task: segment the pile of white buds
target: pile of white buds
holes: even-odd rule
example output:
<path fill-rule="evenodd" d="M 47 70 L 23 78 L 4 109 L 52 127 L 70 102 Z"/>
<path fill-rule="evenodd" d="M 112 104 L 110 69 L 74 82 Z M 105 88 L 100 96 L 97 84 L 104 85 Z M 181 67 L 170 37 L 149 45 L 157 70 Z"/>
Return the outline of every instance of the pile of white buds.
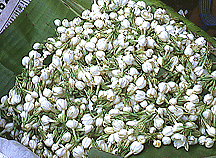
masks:
<path fill-rule="evenodd" d="M 163 145 L 169 145 L 173 143 L 177 149 L 183 147 L 188 151 L 190 145 L 200 144 L 210 149 L 214 144 L 216 132 L 216 97 L 215 85 L 216 71 L 211 70 L 213 63 L 209 57 L 212 51 L 209 45 L 203 37 L 197 37 L 187 29 L 184 23 L 171 19 L 164 9 L 147 6 L 145 2 L 141 1 L 136 2 L 127 0 L 100 0 L 93 3 L 91 11 L 86 9 L 80 18 L 76 18 L 71 21 L 55 19 L 54 23 L 57 27 L 57 37 L 49 38 L 44 43 L 35 43 L 29 54 L 22 59 L 23 71 L 16 79 L 15 85 L 10 91 L 8 95 L 2 97 L 0 106 L 1 112 L 0 126 L 2 130 L 1 135 L 9 134 L 13 138 L 29 148 L 39 156 L 52 158 L 61 157 L 87 157 L 90 147 L 95 147 L 101 150 L 122 156 L 128 157 L 133 154 L 139 154 L 144 148 L 144 144 L 151 143 L 154 147 L 159 148 Z M 51 62 L 47 64 L 50 58 Z"/>

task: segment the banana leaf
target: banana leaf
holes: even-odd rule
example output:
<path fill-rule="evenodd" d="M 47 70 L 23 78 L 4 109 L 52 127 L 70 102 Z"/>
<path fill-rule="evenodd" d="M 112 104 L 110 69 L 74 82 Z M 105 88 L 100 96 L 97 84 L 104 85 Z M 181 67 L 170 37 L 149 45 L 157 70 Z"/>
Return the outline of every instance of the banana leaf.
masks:
<path fill-rule="evenodd" d="M 89 9 L 93 1 L 91 0 L 75 0 L 77 1 L 69 0 L 33 0 L 29 5 L 19 16 L 0 36 L 0 49 L 1 47 L 0 56 L 0 97 L 8 93 L 9 89 L 13 86 L 14 82 L 15 76 L 20 73 L 22 69 L 21 60 L 31 49 L 34 42 L 42 42 L 49 37 L 55 36 L 55 28 L 53 24 L 53 20 L 57 18 L 62 19 L 66 18 L 70 20 L 77 16 L 81 13 L 84 8 Z M 212 156 L 216 155 L 216 145 L 211 149 L 206 149 L 205 147 L 197 145 L 195 146 L 191 146 L 189 152 L 187 152 L 182 148 L 178 150 L 171 145 L 169 146 L 163 146 L 159 149 L 154 148 L 151 144 L 146 144 L 144 150 L 141 154 L 131 157 L 165 157 L 205 157 Z M 215 47 L 216 45 L 216 41 L 205 32 L 185 18 L 179 15 L 171 8 L 167 6 L 160 1 L 156 0 L 145 0 L 146 3 L 156 8 L 161 7 L 167 9 L 168 13 L 173 17 L 186 23 L 189 29 L 198 35 L 203 36 Z M 94 149 L 90 151 L 89 158 L 97 157 L 109 157 L 109 155 L 94 148 Z"/>

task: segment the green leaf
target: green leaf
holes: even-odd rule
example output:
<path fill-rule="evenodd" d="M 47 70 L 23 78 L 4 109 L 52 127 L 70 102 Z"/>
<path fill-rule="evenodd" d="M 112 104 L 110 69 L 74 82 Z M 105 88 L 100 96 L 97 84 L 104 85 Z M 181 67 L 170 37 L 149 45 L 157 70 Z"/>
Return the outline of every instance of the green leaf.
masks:
<path fill-rule="evenodd" d="M 93 147 L 92 147 L 89 152 L 88 155 L 89 158 L 120 158 L 122 157 L 118 156 L 105 152 L 104 152 Z"/>
<path fill-rule="evenodd" d="M 0 36 L 0 43 L 1 47 L 0 58 L 0 81 L 1 79 L 0 88 L 0 96 L 6 94 L 11 87 L 12 87 L 15 75 L 20 73 L 22 69 L 21 61 L 22 57 L 28 54 L 31 49 L 34 42 L 41 42 L 46 38 L 55 36 L 55 28 L 53 24 L 53 20 L 57 18 L 62 19 L 66 18 L 70 20 L 77 16 L 77 14 L 80 14 L 83 8 L 90 9 L 93 1 L 91 0 L 75 0 L 77 1 L 69 0 L 65 1 L 70 8 L 69 9 L 59 0 L 33 0 L 29 5 L 19 16 Z M 190 158 L 210 156 L 216 155 L 216 149 L 215 145 L 212 149 L 207 149 L 204 147 L 199 145 L 190 147 L 189 153 L 182 148 L 178 150 L 171 145 L 169 146 L 163 146 L 159 149 L 154 148 L 152 145 L 145 145 L 145 148 L 143 152 L 135 157 L 175 157 L 190 157 Z M 199 35 L 204 37 L 215 46 L 216 46 L 215 40 L 197 26 L 185 18 L 179 15 L 171 8 L 167 6 L 160 1 L 156 0 L 148 0 L 144 1 L 149 5 L 154 5 L 156 8 L 161 7 L 167 9 L 167 11 L 171 16 L 179 19 L 186 23 L 189 29 Z M 88 157 L 92 158 L 97 156 L 102 157 L 118 157 L 107 153 L 105 153 L 94 148 L 91 149 Z M 71 9 L 74 11 L 69 10 Z"/>
<path fill-rule="evenodd" d="M 70 20 L 78 16 L 69 9 L 59 0 L 33 0 L 27 7 L 18 17 L 0 36 L 0 44 L 1 48 L 0 57 L 0 63 L 2 64 L 0 68 L 0 78 L 5 80 L 1 80 L 0 87 L 0 97 L 8 92 L 8 90 L 13 86 L 12 82 L 7 84 L 7 81 L 14 80 L 15 75 L 11 75 L 12 73 L 16 75 L 20 73 L 23 67 L 21 64 L 21 61 L 24 56 L 28 55 L 28 52 L 32 49 L 32 45 L 36 42 L 41 42 L 49 37 L 55 36 L 55 28 L 53 21 L 58 18 L 62 20 L 62 19 L 66 18 Z"/>

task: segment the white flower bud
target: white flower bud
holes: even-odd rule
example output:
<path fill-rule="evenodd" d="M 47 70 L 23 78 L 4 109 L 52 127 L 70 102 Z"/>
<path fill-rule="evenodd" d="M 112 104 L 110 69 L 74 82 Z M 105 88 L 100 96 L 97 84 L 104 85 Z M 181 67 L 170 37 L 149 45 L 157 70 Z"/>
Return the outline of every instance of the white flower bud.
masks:
<path fill-rule="evenodd" d="M 124 88 L 129 85 L 129 80 L 125 77 L 123 77 L 119 79 L 119 86 L 122 88 Z"/>
<path fill-rule="evenodd" d="M 163 128 L 162 133 L 164 136 L 172 136 L 173 134 L 173 127 L 171 126 L 167 126 Z"/>
<path fill-rule="evenodd" d="M 101 60 L 105 59 L 105 52 L 103 51 L 98 51 L 94 54 L 96 54 L 97 59 Z"/>
<path fill-rule="evenodd" d="M 78 81 L 78 79 L 75 83 L 75 87 L 79 90 L 81 91 L 82 90 L 85 88 L 85 83 L 81 81 Z"/>
<path fill-rule="evenodd" d="M 154 140 L 153 142 L 153 146 L 157 148 L 160 148 L 161 146 L 161 141 L 159 140 Z"/>
<path fill-rule="evenodd" d="M 162 141 L 163 145 L 170 145 L 171 143 L 171 138 L 166 136 L 162 138 Z"/>
<path fill-rule="evenodd" d="M 147 61 L 143 63 L 142 66 L 142 70 L 146 73 L 150 73 L 153 69 L 153 65 L 148 61 Z"/>
<path fill-rule="evenodd" d="M 150 127 L 149 129 L 149 133 L 155 133 L 156 132 L 156 128 L 154 127 Z"/>
<path fill-rule="evenodd" d="M 166 93 L 164 94 L 168 93 L 169 89 L 168 84 L 163 82 L 162 82 L 158 84 L 158 89 L 160 93 Z"/>
<path fill-rule="evenodd" d="M 139 89 L 143 89 L 147 84 L 147 83 L 144 77 L 142 76 L 140 77 L 136 80 L 136 85 L 138 88 Z"/>
<path fill-rule="evenodd" d="M 96 20 L 94 23 L 94 24 L 97 28 L 98 29 L 100 30 L 101 29 L 104 27 L 104 22 L 101 20 Z"/>
<path fill-rule="evenodd" d="M 206 94 L 204 97 L 203 102 L 208 105 L 210 105 L 212 102 L 214 98 L 213 97 L 211 94 Z"/>
<path fill-rule="evenodd" d="M 101 150 L 106 151 L 107 149 L 107 145 L 104 140 L 98 140 L 100 141 L 96 141 L 96 142 L 98 146 Z"/>
<path fill-rule="evenodd" d="M 59 96 L 63 95 L 64 92 L 63 91 L 62 87 L 53 87 L 52 90 L 54 96 Z"/>
<path fill-rule="evenodd" d="M 63 111 L 67 109 L 67 101 L 64 99 L 58 99 L 56 102 L 57 109 L 60 111 Z"/>
<path fill-rule="evenodd" d="M 214 145 L 214 141 L 210 138 L 206 138 L 205 147 L 208 148 L 212 148 Z"/>
<path fill-rule="evenodd" d="M 90 69 L 90 73 L 94 76 L 99 76 L 100 74 L 100 67 L 98 66 L 91 66 Z"/>
<path fill-rule="evenodd" d="M 147 97 L 150 98 L 156 98 L 157 96 L 157 90 L 156 92 L 155 88 L 151 88 L 147 90 Z"/>
<path fill-rule="evenodd" d="M 95 43 L 91 42 L 87 42 L 85 46 L 85 49 L 90 52 L 93 52 L 95 49 Z"/>
<path fill-rule="evenodd" d="M 130 155 L 135 154 L 135 155 L 140 153 L 144 148 L 144 144 L 143 146 L 140 142 L 137 141 L 135 141 L 131 144 L 130 148 L 130 152 L 124 157 L 129 157 Z"/>
<path fill-rule="evenodd" d="M 106 51 L 107 47 L 108 46 L 105 38 L 100 38 L 102 39 L 99 39 L 96 45 L 97 49 L 100 51 Z"/>
<path fill-rule="evenodd" d="M 140 102 L 144 100 L 145 98 L 145 92 L 140 90 L 136 90 L 136 93 L 134 97 L 136 97 L 134 99 L 136 100 L 134 101 Z"/>
<path fill-rule="evenodd" d="M 194 85 L 193 89 L 193 93 L 197 94 L 201 94 L 203 89 L 202 90 L 202 85 Z"/>
<path fill-rule="evenodd" d="M 165 42 L 169 42 L 168 41 L 170 37 L 168 32 L 164 31 L 163 31 L 157 36 L 159 37 L 161 41 Z"/>
<path fill-rule="evenodd" d="M 121 120 L 114 120 L 112 123 L 113 129 L 116 133 L 117 132 L 124 128 L 125 125 L 123 121 Z"/>
<path fill-rule="evenodd" d="M 108 134 L 114 134 L 114 132 L 113 127 L 106 127 L 104 130 L 105 133 Z"/>
<path fill-rule="evenodd" d="M 131 67 L 129 71 L 129 75 L 134 76 L 138 75 L 139 73 L 137 69 L 133 67 Z"/>
<path fill-rule="evenodd" d="M 29 147 L 34 151 L 37 147 L 37 142 L 34 140 L 30 140 L 29 143 Z"/>
<path fill-rule="evenodd" d="M 95 122 L 94 121 L 90 114 L 85 114 L 81 119 L 83 125 L 91 125 Z"/>
<path fill-rule="evenodd" d="M 47 100 L 43 100 L 41 103 L 41 109 L 42 107 L 43 111 L 48 112 L 52 110 L 52 106 L 50 102 Z"/>
<path fill-rule="evenodd" d="M 100 117 L 96 119 L 95 125 L 98 127 L 102 126 L 103 122 L 103 118 Z"/>
<path fill-rule="evenodd" d="M 69 120 L 66 122 L 66 126 L 71 129 L 73 129 L 77 128 L 78 124 L 78 120 L 77 122 L 74 118 L 73 120 Z"/>
<path fill-rule="evenodd" d="M 209 136 L 210 135 L 211 137 L 215 137 L 216 133 L 216 129 L 213 127 L 207 126 L 207 129 L 206 130 Z"/>
<path fill-rule="evenodd" d="M 171 98 L 169 101 L 170 104 L 172 105 L 176 105 L 178 101 L 177 102 L 177 98 Z"/>
<path fill-rule="evenodd" d="M 74 148 L 72 152 L 73 152 L 73 157 L 77 158 L 84 157 L 84 150 L 83 146 L 78 146 Z"/>
<path fill-rule="evenodd" d="M 114 101 L 115 97 L 115 94 L 112 89 L 108 89 L 110 90 L 107 90 L 107 100 L 112 101 Z"/>
<path fill-rule="evenodd" d="M 128 29 L 130 27 L 130 23 L 127 19 L 123 19 L 125 20 L 121 21 L 121 25 L 123 29 Z"/>
<path fill-rule="evenodd" d="M 204 37 L 200 37 L 195 40 L 195 44 L 196 44 L 201 47 L 203 47 L 206 43 L 206 39 L 205 41 Z"/>
<path fill-rule="evenodd" d="M 195 94 L 191 94 L 188 99 L 188 101 L 189 101 L 196 104 L 197 103 L 199 103 L 199 97 Z"/>
<path fill-rule="evenodd" d="M 71 136 L 70 132 L 66 132 L 62 137 L 62 140 L 65 142 L 69 142 L 71 140 Z"/>
<path fill-rule="evenodd" d="M 192 48 L 190 47 L 193 45 L 189 45 L 185 48 L 184 53 L 184 54 L 188 57 L 192 56 L 194 53 Z"/>
<path fill-rule="evenodd" d="M 135 59 L 134 58 L 132 55 L 133 54 L 128 54 L 130 55 L 123 56 L 122 60 L 128 65 L 132 65 Z"/>
<path fill-rule="evenodd" d="M 75 119 L 79 114 L 79 109 L 74 106 L 70 106 L 67 111 L 67 118 L 70 119 Z"/>
<path fill-rule="evenodd" d="M 188 141 L 189 145 L 194 145 L 198 143 L 198 140 L 195 136 L 191 135 L 193 136 L 188 136 Z"/>
<path fill-rule="evenodd" d="M 55 26 L 60 26 L 61 25 L 61 21 L 59 19 L 55 19 L 54 22 Z"/>
<path fill-rule="evenodd" d="M 88 149 L 91 145 L 92 143 L 92 139 L 88 137 L 85 137 L 82 141 L 82 145 L 84 149 Z"/>
<path fill-rule="evenodd" d="M 144 20 L 142 17 L 138 17 L 135 19 L 135 23 L 137 26 L 141 26 L 143 24 Z"/>
<path fill-rule="evenodd" d="M 198 140 L 199 144 L 201 145 L 205 145 L 207 137 L 206 139 L 206 136 L 200 136 Z"/>
<path fill-rule="evenodd" d="M 48 147 L 51 147 L 52 146 L 54 142 L 52 138 L 46 138 L 48 139 L 44 140 L 44 144 Z"/>
<path fill-rule="evenodd" d="M 45 115 L 44 115 L 41 117 L 41 121 L 43 125 L 46 125 L 50 123 L 51 122 L 56 122 L 47 116 Z"/>
<path fill-rule="evenodd" d="M 52 94 L 52 90 L 51 90 L 47 88 L 46 87 L 43 91 L 43 96 L 48 97 L 46 98 L 50 98 Z"/>
<path fill-rule="evenodd" d="M 158 129 L 159 129 L 163 128 L 164 120 L 163 119 L 159 117 L 155 117 L 154 122 L 154 127 Z"/>
<path fill-rule="evenodd" d="M 194 69 L 194 73 L 199 77 L 203 74 L 204 74 L 204 70 L 202 66 L 199 66 Z"/>
<path fill-rule="evenodd" d="M 211 121 L 212 113 L 210 109 L 206 109 L 202 114 L 203 117 L 207 120 L 209 120 L 210 119 Z"/>
<path fill-rule="evenodd" d="M 32 83 L 35 85 L 40 82 L 40 78 L 38 76 L 34 76 L 32 79 Z"/>
<path fill-rule="evenodd" d="M 21 142 L 24 146 L 28 146 L 29 142 L 29 140 L 30 134 L 29 134 L 26 132 L 25 131 L 23 138 L 22 136 Z"/>
<path fill-rule="evenodd" d="M 125 129 L 121 129 L 118 133 L 119 137 L 122 139 L 126 139 L 128 135 L 128 131 Z"/>

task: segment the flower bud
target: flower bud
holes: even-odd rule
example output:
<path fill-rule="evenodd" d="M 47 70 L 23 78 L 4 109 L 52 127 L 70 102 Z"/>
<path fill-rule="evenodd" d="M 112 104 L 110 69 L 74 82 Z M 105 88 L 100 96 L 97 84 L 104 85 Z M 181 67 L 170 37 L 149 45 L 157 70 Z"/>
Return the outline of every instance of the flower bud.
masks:
<path fill-rule="evenodd" d="M 41 121 L 43 125 L 46 125 L 50 123 L 51 122 L 56 122 L 47 116 L 45 115 L 44 115 L 41 117 Z"/>
<path fill-rule="evenodd" d="M 156 98 L 157 96 L 157 90 L 156 92 L 155 88 L 151 88 L 147 90 L 147 97 L 152 98 Z"/>
<path fill-rule="evenodd" d="M 203 102 L 208 105 L 211 104 L 214 98 L 213 97 L 211 94 L 206 94 L 204 97 Z"/>
<path fill-rule="evenodd" d="M 116 133 L 117 132 L 124 128 L 125 125 L 123 121 L 119 120 L 114 120 L 112 123 L 113 129 Z"/>
<path fill-rule="evenodd" d="M 164 136 L 172 136 L 173 134 L 173 127 L 171 126 L 167 126 L 163 128 L 162 133 Z"/>
<path fill-rule="evenodd" d="M 171 138 L 166 136 L 162 138 L 162 141 L 163 145 L 170 145 L 171 143 Z"/>
<path fill-rule="evenodd" d="M 84 157 L 84 150 L 83 146 L 78 146 L 74 148 L 72 152 L 73 153 L 73 157 L 77 158 Z"/>
<path fill-rule="evenodd" d="M 82 90 L 85 88 L 85 83 L 81 81 L 78 81 L 78 79 L 75 83 L 75 87 L 79 90 L 81 91 Z"/>
<path fill-rule="evenodd" d="M 74 120 L 69 120 L 66 122 L 66 126 L 71 129 L 75 129 L 78 125 L 78 121 L 77 121 L 73 119 Z"/>
<path fill-rule="evenodd" d="M 126 139 L 128 135 L 128 131 L 126 129 L 122 129 L 118 132 L 119 138 L 124 139 Z"/>
<path fill-rule="evenodd" d="M 210 109 L 206 109 L 202 114 L 203 117 L 207 120 L 211 119 L 212 117 L 212 113 Z"/>
<path fill-rule="evenodd" d="M 42 107 L 43 111 L 48 112 L 52 110 L 52 106 L 50 102 L 47 100 L 43 100 L 41 103 L 41 109 Z"/>
<path fill-rule="evenodd" d="M 201 145 L 205 145 L 207 137 L 206 139 L 206 136 L 200 136 L 198 140 L 199 144 Z"/>
<path fill-rule="evenodd" d="M 92 139 L 88 137 L 85 137 L 82 141 L 82 145 L 84 149 L 88 149 L 91 145 L 92 143 Z"/>
<path fill-rule="evenodd" d="M 204 73 L 204 71 L 203 67 L 199 66 L 194 69 L 194 73 L 199 77 Z"/>
<path fill-rule="evenodd" d="M 148 61 L 147 61 L 142 64 L 142 68 L 143 72 L 148 73 L 150 73 L 153 69 L 153 65 Z"/>
<path fill-rule="evenodd" d="M 85 114 L 81 119 L 83 125 L 91 125 L 95 122 L 94 121 L 90 114 Z"/>
<path fill-rule="evenodd" d="M 69 142 L 71 140 L 71 136 L 70 132 L 66 132 L 62 137 L 62 140 L 65 142 Z"/>
<path fill-rule="evenodd" d="M 34 104 L 31 102 L 28 102 L 24 103 L 24 110 L 28 112 L 29 112 L 34 109 Z"/>
<path fill-rule="evenodd" d="M 215 137 L 216 133 L 216 129 L 213 127 L 207 126 L 207 129 L 206 130 L 209 136 L 210 135 L 211 137 Z"/>
<path fill-rule="evenodd" d="M 208 148 L 212 148 L 214 145 L 214 141 L 210 138 L 206 138 L 205 147 Z"/>
<path fill-rule="evenodd" d="M 50 98 L 52 94 L 52 90 L 51 90 L 47 88 L 46 87 L 43 91 L 43 96 L 48 97 L 46 98 Z"/>
<path fill-rule="evenodd" d="M 101 127 L 103 122 L 103 118 L 100 117 L 96 119 L 96 123 L 94 124 L 98 127 Z"/>
<path fill-rule="evenodd" d="M 79 114 L 79 109 L 74 106 L 70 106 L 67 110 L 67 118 L 70 119 L 75 119 Z"/>
<path fill-rule="evenodd" d="M 194 145 L 198 143 L 198 140 L 195 136 L 191 135 L 193 136 L 188 136 L 188 141 L 189 145 Z"/>
<path fill-rule="evenodd" d="M 98 140 L 100 141 L 96 141 L 96 142 L 98 146 L 101 150 L 106 151 L 107 149 L 107 145 L 104 140 Z"/>
<path fill-rule="evenodd" d="M 113 134 L 114 132 L 113 127 L 106 127 L 104 130 L 105 133 L 108 134 Z"/>
<path fill-rule="evenodd" d="M 26 56 L 27 57 L 23 57 L 22 61 L 22 65 L 26 67 L 27 69 L 28 67 L 28 63 L 29 65 L 30 58 Z"/>
<path fill-rule="evenodd" d="M 159 140 L 154 140 L 153 142 L 153 146 L 157 148 L 160 148 L 161 146 L 161 141 Z"/>
<path fill-rule="evenodd" d="M 140 153 L 144 148 L 144 144 L 143 146 L 140 142 L 137 141 L 135 141 L 131 144 L 130 148 L 130 152 L 124 157 L 128 157 L 132 154 L 136 154 L 135 155 Z"/>
<path fill-rule="evenodd" d="M 29 140 L 30 134 L 29 134 L 26 132 L 25 131 L 23 138 L 22 136 L 21 142 L 24 146 L 28 146 L 29 142 Z"/>
<path fill-rule="evenodd" d="M 34 151 L 37 147 L 37 142 L 34 140 L 30 140 L 29 143 L 29 147 Z"/>
<path fill-rule="evenodd" d="M 136 90 L 135 99 L 135 101 L 140 102 L 142 102 L 145 98 L 145 92 L 140 90 Z"/>
<path fill-rule="evenodd" d="M 63 111 L 67 109 L 67 101 L 64 99 L 58 99 L 56 102 L 57 109 L 60 111 Z"/>
<path fill-rule="evenodd" d="M 94 128 L 94 126 L 92 125 L 85 125 L 84 129 L 85 133 L 86 134 L 87 134 L 93 130 Z"/>
<path fill-rule="evenodd" d="M 142 76 L 140 77 L 136 80 L 136 85 L 138 88 L 139 89 L 143 89 L 146 85 L 147 83 L 144 77 Z"/>
<path fill-rule="evenodd" d="M 159 117 L 155 117 L 154 122 L 154 127 L 158 129 L 159 129 L 163 128 L 164 120 L 163 119 Z"/>
<path fill-rule="evenodd" d="M 188 99 L 188 101 L 189 101 L 196 104 L 197 103 L 199 103 L 199 97 L 195 94 L 191 94 Z"/>

